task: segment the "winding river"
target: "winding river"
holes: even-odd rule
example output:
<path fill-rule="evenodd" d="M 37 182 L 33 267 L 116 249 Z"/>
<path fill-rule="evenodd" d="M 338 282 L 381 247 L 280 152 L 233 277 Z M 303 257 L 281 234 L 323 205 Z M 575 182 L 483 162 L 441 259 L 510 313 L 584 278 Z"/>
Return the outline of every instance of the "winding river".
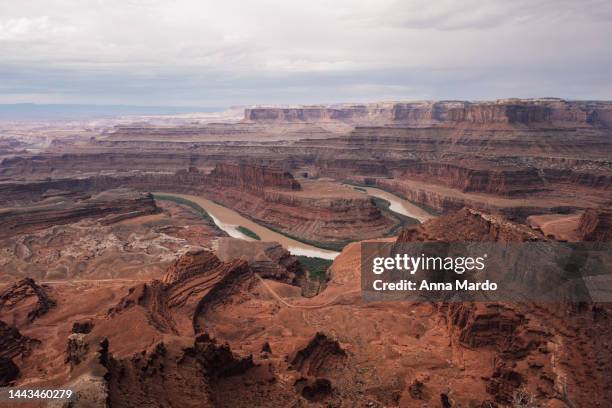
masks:
<path fill-rule="evenodd" d="M 319 248 L 293 239 L 271 230 L 246 218 L 233 210 L 215 203 L 203 197 L 193 195 L 160 193 L 160 194 L 176 196 L 193 202 L 201 206 L 211 217 L 217 226 L 232 237 L 252 241 L 253 238 L 246 236 L 237 227 L 242 226 L 254 232 L 264 241 L 276 241 L 293 254 L 333 260 L 340 252 Z M 429 213 L 417 206 L 386 191 L 370 187 L 358 187 L 365 190 L 364 194 L 385 199 L 391 203 L 390 210 L 416 219 L 422 222 L 432 217 Z"/>
<path fill-rule="evenodd" d="M 271 230 L 248 219 L 233 210 L 215 203 L 201 196 L 178 194 L 161 193 L 159 194 L 170 195 L 183 198 L 199 205 L 207 211 L 218 227 L 233 237 L 252 241 L 253 239 L 245 235 L 237 229 L 240 225 L 254 232 L 260 237 L 262 241 L 274 241 L 279 243 L 294 255 L 300 255 L 312 257 L 316 257 L 333 260 L 340 252 L 323 249 L 307 244 L 298 241 Z"/>
<path fill-rule="evenodd" d="M 397 213 L 416 219 L 421 223 L 429 219 L 434 217 L 433 215 L 412 203 L 393 194 L 381 189 L 370 187 L 360 187 L 357 189 L 365 190 L 365 194 L 386 200 L 390 202 L 390 210 Z"/>

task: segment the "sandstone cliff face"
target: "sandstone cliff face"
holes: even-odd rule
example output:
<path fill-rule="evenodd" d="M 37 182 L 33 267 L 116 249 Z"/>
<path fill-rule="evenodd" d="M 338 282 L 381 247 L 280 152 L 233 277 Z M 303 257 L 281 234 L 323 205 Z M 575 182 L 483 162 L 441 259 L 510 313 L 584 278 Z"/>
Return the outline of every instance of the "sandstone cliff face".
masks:
<path fill-rule="evenodd" d="M 240 165 L 226 164 L 219 164 L 215 168 L 209 175 L 209 180 L 221 186 L 229 186 L 248 191 L 253 191 L 261 194 L 266 188 L 270 188 L 295 191 L 300 190 L 301 186 L 293 177 L 290 173 L 263 166 L 239 164 Z"/>
<path fill-rule="evenodd" d="M 612 209 L 610 206 L 605 208 L 591 209 L 586 210 L 580 219 L 578 227 L 578 232 L 582 239 L 586 241 L 591 241 L 608 242 L 612 241 Z"/>
<path fill-rule="evenodd" d="M 521 195 L 547 189 L 542 179 L 535 168 L 518 169 L 509 167 L 501 168 L 493 163 L 486 167 L 481 162 L 470 169 L 469 164 L 463 166 L 449 163 L 415 162 L 413 163 L 405 163 L 400 175 L 395 178 L 401 180 L 405 178 L 432 182 L 454 188 L 464 192 L 480 192 L 504 196 Z"/>
<path fill-rule="evenodd" d="M 345 198 L 340 194 L 335 197 L 316 198 L 277 190 L 265 191 L 263 197 L 234 189 L 224 189 L 209 191 L 218 201 L 246 216 L 273 228 L 278 229 L 289 235 L 316 242 L 336 246 L 345 244 L 348 240 L 361 239 L 385 235 L 393 226 L 395 221 L 381 212 L 369 197 L 357 197 Z"/>
<path fill-rule="evenodd" d="M 100 139 L 90 144 L 73 147 L 69 153 L 53 151 L 5 158 L 0 166 L 0 176 L 7 180 L 16 177 L 25 178 L 64 177 L 74 175 L 75 171 L 90 175 L 108 171 L 121 172 L 143 186 L 161 185 L 178 189 L 185 188 L 170 177 L 174 172 L 191 166 L 208 169 L 218 165 L 238 166 L 242 163 L 255 163 L 295 173 L 301 172 L 343 179 L 356 179 L 366 177 L 390 177 L 399 182 L 406 180 L 418 181 L 463 192 L 521 199 L 539 199 L 538 212 L 547 207 L 568 207 L 567 202 L 576 210 L 602 205 L 612 186 L 609 152 L 611 147 L 612 104 L 604 102 L 576 102 L 551 99 L 535 100 L 504 100 L 489 102 L 446 101 L 337 106 L 312 106 L 289 108 L 255 108 L 246 112 L 247 123 L 234 124 L 238 133 L 242 127 L 256 126 L 261 137 L 248 143 L 214 142 L 188 129 L 175 128 L 177 138 L 167 140 L 162 134 L 171 130 L 152 126 L 140 129 L 130 141 L 130 129 L 117 139 L 112 137 Z M 283 182 L 266 181 L 250 168 L 245 173 L 235 168 L 220 169 L 220 182 L 259 192 L 265 183 L 270 188 L 296 188 Z M 411 193 L 424 204 L 440 204 L 439 209 L 447 210 L 467 205 L 489 210 L 487 197 L 476 197 L 470 202 L 459 200 L 450 193 Z M 282 139 L 286 127 L 305 126 L 331 127 L 346 126 L 346 131 L 325 136 L 304 133 L 301 141 L 287 135 L 283 143 L 267 143 L 268 136 Z M 29 194 L 2 184 L 0 188 L 0 202 L 17 202 L 20 194 Z M 101 190 L 110 177 L 76 182 L 87 188 Z M 195 138 L 192 142 L 179 141 L 183 131 Z M 184 172 L 183 179 L 196 179 L 194 172 Z M 228 132 L 233 125 L 226 124 L 218 127 Z M 61 190 L 62 183 L 56 183 L 56 188 Z M 144 173 L 134 175 L 134 169 Z"/>
<path fill-rule="evenodd" d="M 412 126 L 464 122 L 478 124 L 527 124 L 574 123 L 582 126 L 597 121 L 607 126 L 611 109 L 610 104 L 603 102 L 569 102 L 559 99 L 533 99 L 529 100 L 507 99 L 487 102 L 443 101 L 436 102 L 428 101 L 413 102 L 381 103 L 361 105 L 311 106 L 286 108 L 268 107 L 246 108 L 244 118 L 246 122 L 264 123 L 275 122 L 318 122 L 341 121 L 354 124 L 373 123 L 400 123 Z"/>

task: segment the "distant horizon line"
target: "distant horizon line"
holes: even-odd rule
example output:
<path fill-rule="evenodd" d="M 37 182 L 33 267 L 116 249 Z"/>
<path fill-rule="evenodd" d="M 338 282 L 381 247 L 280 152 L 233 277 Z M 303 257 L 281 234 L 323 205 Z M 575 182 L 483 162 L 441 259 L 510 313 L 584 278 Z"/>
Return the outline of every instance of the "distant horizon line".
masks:
<path fill-rule="evenodd" d="M 513 100 L 522 101 L 544 101 L 548 100 L 553 101 L 580 102 L 612 102 L 612 98 L 608 99 L 595 99 L 567 98 L 547 96 L 540 97 L 505 97 L 481 99 L 433 98 L 377 99 L 366 101 L 322 102 L 298 103 L 250 103 L 242 104 L 216 105 L 157 105 L 114 103 L 50 103 L 28 102 L 0 103 L 0 107 L 27 107 L 31 106 L 42 107 L 85 107 L 108 108 L 127 108 L 150 109 L 187 109 L 191 110 L 196 109 L 216 110 L 259 107 L 327 106 L 340 105 L 351 105 L 385 103 L 428 102 L 488 102 L 509 101 Z"/>

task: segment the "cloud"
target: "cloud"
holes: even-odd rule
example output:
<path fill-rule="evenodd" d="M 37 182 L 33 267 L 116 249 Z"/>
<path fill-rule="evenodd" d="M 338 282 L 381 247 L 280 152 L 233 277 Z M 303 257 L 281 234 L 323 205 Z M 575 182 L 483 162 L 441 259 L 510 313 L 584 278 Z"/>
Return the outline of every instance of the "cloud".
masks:
<path fill-rule="evenodd" d="M 20 42 L 43 41 L 50 38 L 64 36 L 74 33 L 74 27 L 58 25 L 51 22 L 48 16 L 8 18 L 4 20 L 0 19 L 0 41 L 13 41 Z"/>
<path fill-rule="evenodd" d="M 517 0 L 513 1 L 499 0 L 482 1 L 478 0 L 464 0 L 459 2 L 451 0 L 439 0 L 434 2 L 425 0 L 395 0 L 382 15 L 389 21 L 407 28 L 422 29 L 455 30 L 475 30 L 493 28 L 511 24 L 519 25 L 530 22 L 546 23 L 552 21 L 583 20 L 610 20 L 612 13 L 612 3 L 606 0 L 586 0 L 582 1 L 566 0 Z"/>
<path fill-rule="evenodd" d="M 266 103 L 454 97 L 458 98 L 499 97 L 541 94 L 574 97 L 611 98 L 605 74 L 612 68 L 608 42 L 612 35 L 612 2 L 601 0 L 543 0 L 491 1 L 351 0 L 292 2 L 281 0 L 238 1 L 186 0 L 111 0 L 86 2 L 75 0 L 34 0 L 26 2 L 0 2 L 1 100 L 5 102 L 37 95 L 37 99 L 94 103 L 221 104 Z"/>

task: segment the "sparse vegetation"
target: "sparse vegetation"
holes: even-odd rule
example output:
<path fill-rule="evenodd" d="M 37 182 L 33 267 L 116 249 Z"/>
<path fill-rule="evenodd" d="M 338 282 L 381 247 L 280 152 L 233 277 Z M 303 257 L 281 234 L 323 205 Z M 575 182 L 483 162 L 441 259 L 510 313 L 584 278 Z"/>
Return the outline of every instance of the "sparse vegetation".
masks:
<path fill-rule="evenodd" d="M 243 226 L 238 226 L 237 229 L 239 231 L 248 237 L 249 237 L 256 240 L 261 240 L 260 236 L 253 231 Z"/>
<path fill-rule="evenodd" d="M 355 190 L 367 193 L 367 190 L 363 188 L 354 186 L 353 187 Z"/>
<path fill-rule="evenodd" d="M 419 223 L 419 221 L 415 219 L 393 211 L 390 208 L 391 203 L 384 199 L 377 197 L 372 197 L 375 204 L 381 211 L 386 213 L 397 220 L 396 225 L 387 232 L 386 236 L 391 236 L 395 235 L 403 228 L 407 226 L 414 225 Z"/>
<path fill-rule="evenodd" d="M 273 226 L 263 223 L 259 220 L 253 219 L 246 214 L 242 214 L 242 215 L 263 227 L 300 242 L 320 248 L 337 251 L 341 251 L 350 241 L 338 243 L 326 243 L 309 240 L 289 234 Z M 212 224 L 214 222 L 208 213 L 200 206 L 198 204 L 186 199 L 176 196 L 161 194 L 154 194 L 154 198 L 158 200 L 165 200 L 188 206 L 197 212 L 204 219 L 209 220 Z M 254 239 L 261 240 L 261 238 L 254 232 L 243 226 L 239 226 L 237 229 L 246 235 Z M 212 200 L 215 203 L 225 207 L 222 203 Z"/>
<path fill-rule="evenodd" d="M 342 183 L 348 185 L 355 187 L 353 188 L 362 187 L 369 187 L 378 189 L 387 192 L 407 201 L 420 208 L 435 216 L 439 216 L 442 215 L 442 212 L 426 205 L 409 200 L 407 197 L 400 193 L 379 185 L 368 185 L 351 180 L 343 180 Z"/>
<path fill-rule="evenodd" d="M 331 265 L 333 261 L 317 257 L 297 256 L 300 262 L 309 272 L 310 279 L 317 279 L 320 281 L 324 281 L 327 276 L 327 270 Z"/>
<path fill-rule="evenodd" d="M 273 226 L 259 222 L 256 223 L 263 226 L 271 230 L 287 237 L 295 240 L 318 248 L 336 251 L 341 251 L 347 245 L 353 241 L 348 240 L 343 242 L 336 243 L 328 242 L 321 242 L 302 238 L 288 233 Z M 256 222 L 255 220 L 252 221 Z"/>
<path fill-rule="evenodd" d="M 196 203 L 189 200 L 183 198 L 170 195 L 154 194 L 154 198 L 157 200 L 169 201 L 190 207 L 193 210 L 204 219 L 214 224 L 214 222 L 212 218 L 201 206 Z"/>
<path fill-rule="evenodd" d="M 516 390 L 513 394 L 512 408 L 540 408 L 541 406 L 536 403 L 536 397 L 532 394 L 523 386 Z"/>

